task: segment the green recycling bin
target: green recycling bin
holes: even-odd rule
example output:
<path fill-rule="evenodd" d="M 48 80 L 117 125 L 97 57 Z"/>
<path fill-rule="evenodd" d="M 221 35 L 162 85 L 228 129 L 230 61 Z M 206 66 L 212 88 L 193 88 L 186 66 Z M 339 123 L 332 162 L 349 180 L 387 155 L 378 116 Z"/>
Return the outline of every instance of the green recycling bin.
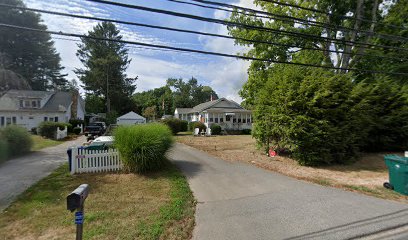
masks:
<path fill-rule="evenodd" d="M 389 182 L 388 186 L 397 192 L 402 193 L 400 194 L 408 195 L 408 158 L 399 156 L 397 155 L 385 155 L 384 159 L 387 167 L 389 171 Z M 385 186 L 388 184 L 386 183 L 383 185 Z"/>

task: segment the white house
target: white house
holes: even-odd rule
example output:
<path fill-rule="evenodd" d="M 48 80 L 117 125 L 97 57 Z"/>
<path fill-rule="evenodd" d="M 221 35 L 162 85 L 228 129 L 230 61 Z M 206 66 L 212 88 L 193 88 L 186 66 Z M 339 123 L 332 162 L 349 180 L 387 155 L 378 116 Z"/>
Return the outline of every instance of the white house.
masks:
<path fill-rule="evenodd" d="M 146 123 L 146 118 L 143 117 L 132 111 L 124 115 L 117 118 L 117 124 L 120 125 L 126 125 L 141 124 Z"/>
<path fill-rule="evenodd" d="M 252 129 L 252 112 L 243 108 L 242 106 L 235 102 L 224 98 L 221 98 L 216 100 L 203 103 L 196 106 L 192 108 L 176 108 L 175 110 L 174 117 L 183 120 L 190 122 L 199 121 L 204 123 L 208 128 L 212 124 L 216 124 L 220 125 L 222 129 L 231 130 L 235 130 Z"/>
<path fill-rule="evenodd" d="M 0 97 L 0 127 L 4 127 L 11 124 L 19 125 L 29 130 L 39 125 L 42 121 L 64 122 L 68 122 L 71 118 L 84 119 L 85 111 L 85 106 L 83 100 L 77 93 L 65 92 L 52 92 L 44 91 L 22 90 L 7 90 Z"/>

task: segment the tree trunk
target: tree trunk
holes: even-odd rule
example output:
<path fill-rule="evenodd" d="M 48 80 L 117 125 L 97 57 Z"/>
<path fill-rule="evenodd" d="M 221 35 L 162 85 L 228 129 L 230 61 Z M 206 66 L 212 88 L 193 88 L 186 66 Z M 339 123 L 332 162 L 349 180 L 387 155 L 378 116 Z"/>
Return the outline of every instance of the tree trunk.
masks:
<path fill-rule="evenodd" d="M 352 31 L 351 36 L 348 40 L 350 41 L 354 41 L 356 40 L 357 32 L 360 30 L 361 26 L 361 22 L 363 10 L 363 6 L 364 0 L 357 0 L 357 5 L 355 14 L 355 18 L 354 31 Z M 344 53 L 343 54 L 341 67 L 346 69 L 341 71 L 341 72 L 346 73 L 349 66 L 349 64 L 351 57 L 351 53 L 353 45 L 352 43 L 345 43 Z"/>

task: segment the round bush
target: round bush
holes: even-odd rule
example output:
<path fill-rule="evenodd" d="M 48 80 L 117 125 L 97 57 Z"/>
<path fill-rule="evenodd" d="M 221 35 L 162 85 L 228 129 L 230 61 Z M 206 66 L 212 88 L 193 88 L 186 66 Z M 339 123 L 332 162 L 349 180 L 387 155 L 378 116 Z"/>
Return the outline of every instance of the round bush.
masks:
<path fill-rule="evenodd" d="M 221 132 L 221 126 L 217 124 L 213 124 L 210 126 L 211 130 L 211 134 L 214 135 L 219 135 Z"/>
<path fill-rule="evenodd" d="M 79 135 L 81 132 L 81 128 L 79 127 L 74 127 L 73 129 L 73 133 L 77 135 Z"/>
<path fill-rule="evenodd" d="M 163 124 L 154 123 L 149 124 L 126 126 L 122 126 L 116 129 L 114 133 L 115 141 L 114 145 L 119 150 L 124 168 L 127 171 L 140 173 L 148 171 L 160 169 L 166 161 L 165 154 L 172 145 L 174 140 L 170 128 Z"/>
<path fill-rule="evenodd" d="M 69 122 L 73 127 L 77 127 L 81 125 L 81 124 L 84 125 L 84 120 L 78 119 L 70 119 Z"/>
<path fill-rule="evenodd" d="M 33 142 L 30 135 L 26 129 L 15 125 L 10 125 L 8 126 L 2 130 L 2 134 L 4 138 L 7 142 L 8 148 L 8 156 L 14 156 L 26 153 L 30 151 L 33 144 Z"/>
<path fill-rule="evenodd" d="M 185 132 L 188 131 L 188 121 L 182 120 L 181 119 L 180 126 L 181 124 L 180 129 L 181 132 Z"/>
<path fill-rule="evenodd" d="M 169 118 L 171 119 L 167 119 L 161 120 L 161 122 L 168 126 L 171 130 L 174 135 L 181 131 L 181 120 L 176 118 Z"/>

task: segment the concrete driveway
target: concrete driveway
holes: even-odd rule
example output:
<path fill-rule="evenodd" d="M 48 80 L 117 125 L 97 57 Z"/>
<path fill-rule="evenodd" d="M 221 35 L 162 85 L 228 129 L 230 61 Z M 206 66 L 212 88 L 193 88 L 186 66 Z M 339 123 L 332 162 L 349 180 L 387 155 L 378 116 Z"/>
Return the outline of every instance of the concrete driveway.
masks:
<path fill-rule="evenodd" d="M 0 212 L 6 208 L 15 198 L 29 187 L 39 180 L 48 175 L 54 170 L 62 164 L 67 162 L 67 152 L 68 147 L 81 144 L 86 141 L 86 137 L 80 137 L 73 141 L 68 141 L 56 146 L 42 149 L 42 150 L 10 160 L 0 164 Z"/>
<path fill-rule="evenodd" d="M 226 162 L 190 147 L 181 144 L 177 144 L 169 155 L 174 163 L 182 170 L 187 177 L 193 192 L 198 202 L 196 214 L 196 225 L 193 236 L 194 239 L 222 240 L 231 239 L 235 240 L 246 239 L 351 239 L 366 236 L 407 225 L 408 221 L 408 205 L 379 199 L 355 193 L 304 182 L 246 164 Z M 374 238 L 377 239 L 408 239 L 408 231 L 393 235 L 389 238 Z"/>

